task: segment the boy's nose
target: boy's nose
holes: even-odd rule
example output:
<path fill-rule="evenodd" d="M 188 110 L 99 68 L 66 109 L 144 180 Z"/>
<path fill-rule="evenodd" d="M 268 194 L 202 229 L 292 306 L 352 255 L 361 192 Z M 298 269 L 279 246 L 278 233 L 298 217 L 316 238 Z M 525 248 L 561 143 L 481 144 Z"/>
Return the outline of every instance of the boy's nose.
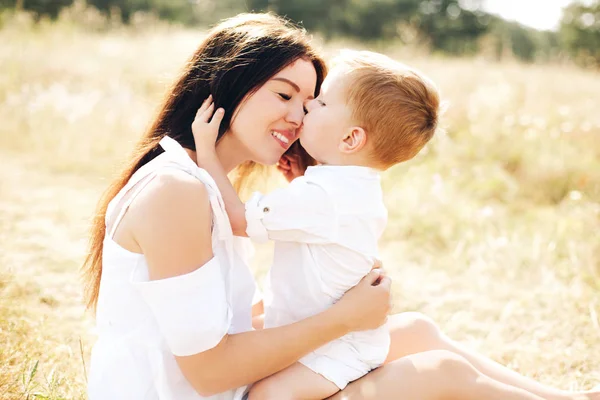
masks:
<path fill-rule="evenodd" d="M 316 100 L 314 99 L 310 99 L 312 100 L 308 100 L 305 104 L 305 107 L 307 111 L 307 112 L 311 112 L 310 111 L 315 108 L 314 107 Z"/>

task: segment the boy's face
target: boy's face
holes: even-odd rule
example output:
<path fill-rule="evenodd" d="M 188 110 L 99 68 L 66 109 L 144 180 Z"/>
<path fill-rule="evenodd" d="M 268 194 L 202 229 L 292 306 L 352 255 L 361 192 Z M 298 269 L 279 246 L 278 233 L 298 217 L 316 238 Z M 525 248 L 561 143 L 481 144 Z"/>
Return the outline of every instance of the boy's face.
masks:
<path fill-rule="evenodd" d="M 323 83 L 318 97 L 305 102 L 306 113 L 299 134 L 299 140 L 308 153 L 319 162 L 327 164 L 335 162 L 339 154 L 339 147 L 347 131 L 352 124 L 350 108 L 345 103 L 345 87 L 347 79 L 342 69 L 334 68 L 327 76 Z"/>

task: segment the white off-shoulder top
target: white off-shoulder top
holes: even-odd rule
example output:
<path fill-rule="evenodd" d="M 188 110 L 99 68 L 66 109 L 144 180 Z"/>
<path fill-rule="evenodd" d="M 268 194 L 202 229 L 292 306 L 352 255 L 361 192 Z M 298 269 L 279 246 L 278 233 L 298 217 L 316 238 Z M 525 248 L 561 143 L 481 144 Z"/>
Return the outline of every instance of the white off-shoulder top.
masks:
<path fill-rule="evenodd" d="M 225 334 L 232 334 L 252 330 L 251 310 L 257 289 L 247 262 L 251 246 L 246 239 L 233 236 L 221 195 L 214 181 L 207 172 L 196 165 L 178 143 L 167 136 L 160 141 L 166 151 L 139 169 L 109 205 L 106 219 L 111 222 L 104 240 L 102 274 L 96 316 L 98 338 L 93 348 L 88 383 L 89 399 L 125 399 L 240 400 L 246 391 L 244 387 L 206 398 L 199 395 L 186 380 L 179 368 L 173 355 L 188 356 L 211 349 L 219 343 Z M 188 274 L 160 280 L 149 281 L 147 262 L 143 254 L 133 253 L 119 246 L 113 239 L 114 232 L 131 202 L 160 171 L 167 168 L 174 168 L 193 176 L 205 185 L 208 191 L 212 210 L 213 223 L 212 244 L 214 257 L 203 266 Z"/>

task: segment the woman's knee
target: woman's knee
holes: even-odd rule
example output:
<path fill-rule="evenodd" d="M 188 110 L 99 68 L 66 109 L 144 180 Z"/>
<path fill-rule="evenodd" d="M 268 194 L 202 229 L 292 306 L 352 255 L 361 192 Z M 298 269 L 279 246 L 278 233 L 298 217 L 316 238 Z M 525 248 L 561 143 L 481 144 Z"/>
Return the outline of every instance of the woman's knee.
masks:
<path fill-rule="evenodd" d="M 449 350 L 434 350 L 427 353 L 431 354 L 438 369 L 442 372 L 444 376 L 472 376 L 476 371 L 474 367 L 462 356 Z"/>
<path fill-rule="evenodd" d="M 391 316 L 388 323 L 392 340 L 404 343 L 411 344 L 414 348 L 415 352 L 431 350 L 441 348 L 442 340 L 442 335 L 440 330 L 436 323 L 429 317 L 419 312 L 406 312 Z"/>
<path fill-rule="evenodd" d="M 447 350 L 432 350 L 411 355 L 384 366 L 371 375 L 374 385 L 378 388 L 385 388 L 387 394 L 396 393 L 400 390 L 411 395 L 408 398 L 415 398 L 431 400 L 464 400 L 465 388 L 469 388 L 476 379 L 478 372 L 462 356 Z M 382 396 L 380 398 L 392 398 Z"/>
<path fill-rule="evenodd" d="M 422 354 L 427 356 L 431 362 L 429 374 L 435 375 L 434 381 L 443 384 L 445 394 L 444 398 L 449 399 L 455 399 L 462 398 L 466 389 L 471 387 L 477 380 L 480 373 L 462 356 L 453 352 L 445 350 L 434 350 Z"/>

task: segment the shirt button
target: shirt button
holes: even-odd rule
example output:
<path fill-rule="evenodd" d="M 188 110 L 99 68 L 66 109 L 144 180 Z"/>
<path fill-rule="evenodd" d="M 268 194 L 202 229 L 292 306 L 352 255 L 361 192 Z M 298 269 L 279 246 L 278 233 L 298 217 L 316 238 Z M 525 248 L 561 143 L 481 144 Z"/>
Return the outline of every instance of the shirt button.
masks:
<path fill-rule="evenodd" d="M 269 207 L 264 207 L 263 210 L 264 213 L 268 213 L 270 211 Z"/>

